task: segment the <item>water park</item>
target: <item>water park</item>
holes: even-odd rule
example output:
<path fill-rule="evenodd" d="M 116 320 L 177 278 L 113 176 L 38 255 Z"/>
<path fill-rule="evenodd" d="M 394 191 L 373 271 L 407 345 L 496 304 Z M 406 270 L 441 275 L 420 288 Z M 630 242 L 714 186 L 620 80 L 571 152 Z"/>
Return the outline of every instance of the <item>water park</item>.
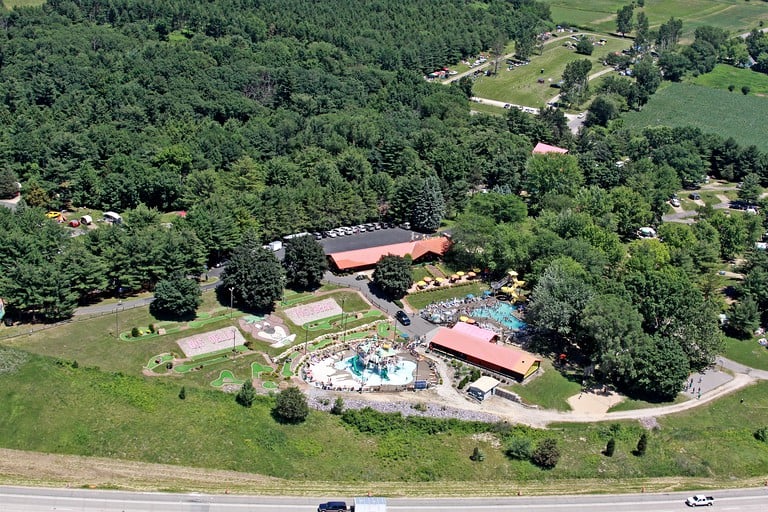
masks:
<path fill-rule="evenodd" d="M 416 386 L 419 373 L 425 380 L 431 371 L 426 363 L 415 352 L 413 342 L 407 345 L 374 336 L 354 342 L 338 350 L 331 350 L 312 355 L 303 369 L 301 376 L 308 384 L 325 389 L 347 391 L 386 391 L 403 390 L 409 387 Z M 427 387 L 426 380 L 419 387 Z"/>

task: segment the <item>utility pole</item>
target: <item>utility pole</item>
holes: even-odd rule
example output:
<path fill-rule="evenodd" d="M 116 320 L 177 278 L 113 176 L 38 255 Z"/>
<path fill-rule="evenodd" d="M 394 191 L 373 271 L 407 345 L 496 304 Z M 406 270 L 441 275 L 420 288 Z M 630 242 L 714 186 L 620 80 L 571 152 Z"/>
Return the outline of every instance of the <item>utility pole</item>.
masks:
<path fill-rule="evenodd" d="M 229 287 L 230 295 L 230 308 L 229 315 L 230 319 L 232 318 L 233 310 L 233 295 L 234 287 Z"/>

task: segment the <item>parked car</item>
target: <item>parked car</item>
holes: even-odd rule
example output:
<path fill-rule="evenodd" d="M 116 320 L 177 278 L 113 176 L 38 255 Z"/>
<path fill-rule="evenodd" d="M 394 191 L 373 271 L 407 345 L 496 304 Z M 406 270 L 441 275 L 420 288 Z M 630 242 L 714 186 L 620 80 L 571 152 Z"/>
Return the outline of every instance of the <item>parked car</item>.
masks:
<path fill-rule="evenodd" d="M 674 207 L 680 207 L 681 205 L 681 203 L 679 199 L 677 198 L 673 198 L 668 202 Z"/>
<path fill-rule="evenodd" d="M 400 310 L 396 312 L 395 316 L 398 321 L 404 325 L 407 326 L 411 324 L 411 321 L 407 314 L 402 310 Z"/>
<path fill-rule="evenodd" d="M 693 200 L 700 200 L 701 198 L 700 194 L 695 192 L 690 194 L 689 193 L 689 198 Z"/>

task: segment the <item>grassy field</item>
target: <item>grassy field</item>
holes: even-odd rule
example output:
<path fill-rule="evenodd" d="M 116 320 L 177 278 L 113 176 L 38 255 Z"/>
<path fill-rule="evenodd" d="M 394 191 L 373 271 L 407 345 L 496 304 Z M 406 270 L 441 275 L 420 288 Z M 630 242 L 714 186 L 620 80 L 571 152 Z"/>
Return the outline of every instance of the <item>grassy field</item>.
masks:
<path fill-rule="evenodd" d="M 479 282 L 474 282 L 466 285 L 436 288 L 432 290 L 408 295 L 405 300 L 413 310 L 418 310 L 422 309 L 430 303 L 442 301 L 457 297 L 464 297 L 469 294 L 480 295 L 488 287 Z"/>
<path fill-rule="evenodd" d="M 581 374 L 569 376 L 563 374 L 554 368 L 549 360 L 543 359 L 542 364 L 543 373 L 530 381 L 523 384 L 514 384 L 507 388 L 517 394 L 529 404 L 535 404 L 544 408 L 565 411 L 572 410 L 567 402 L 568 398 L 578 393 L 581 388 Z"/>
<path fill-rule="evenodd" d="M 752 95 L 744 96 L 740 93 L 720 90 L 689 84 L 672 83 L 664 86 L 652 96 L 648 104 L 639 112 L 629 112 L 623 116 L 625 126 L 636 129 L 654 125 L 683 126 L 692 125 L 698 127 L 704 132 L 715 133 L 725 137 L 731 136 L 744 146 L 753 144 L 763 151 L 768 151 L 768 140 L 764 134 L 764 121 L 768 115 L 768 99 Z"/>
<path fill-rule="evenodd" d="M 46 0 L 2 0 L 3 5 L 7 8 L 24 7 L 39 6 L 44 4 Z"/>
<path fill-rule="evenodd" d="M 768 348 L 762 346 L 758 344 L 757 338 L 746 340 L 740 340 L 727 337 L 724 356 L 745 365 L 764 370 L 768 370 Z"/>
<path fill-rule="evenodd" d="M 683 43 L 689 42 L 696 27 L 704 25 L 710 25 L 726 29 L 735 34 L 747 32 L 758 25 L 760 20 L 768 21 L 768 11 L 761 2 L 746 2 L 742 0 L 681 0 L 673 2 L 666 0 L 646 0 L 644 10 L 649 19 L 650 28 L 654 29 L 672 17 L 683 20 Z M 629 2 L 613 0 L 588 0 L 577 2 L 566 0 L 542 0 L 551 6 L 553 20 L 557 23 L 566 22 L 587 29 L 608 33 L 616 32 L 616 11 Z"/>
<path fill-rule="evenodd" d="M 556 42 L 546 46 L 542 55 L 534 55 L 531 59 L 531 63 L 524 66 L 513 67 L 511 71 L 505 67 L 501 68 L 497 76 L 489 77 L 482 76 L 477 79 L 473 87 L 473 94 L 480 97 L 533 107 L 538 107 L 542 106 L 553 97 L 559 93 L 559 89 L 550 87 L 550 83 L 556 83 L 562 78 L 562 74 L 568 62 L 578 59 L 587 58 L 593 62 L 592 75 L 604 68 L 601 63 L 608 53 L 620 50 L 629 46 L 628 41 L 617 38 L 609 37 L 606 46 L 596 46 L 592 56 L 585 56 L 577 54 L 572 50 L 563 46 L 563 42 Z M 541 77 L 546 81 L 542 85 L 536 81 Z"/>
<path fill-rule="evenodd" d="M 751 432 L 767 423 L 764 411 L 768 406 L 768 383 L 761 383 L 724 398 L 704 409 L 658 419 L 660 428 L 650 432 L 648 452 L 643 458 L 630 455 L 642 430 L 636 422 L 591 425 L 561 424 L 548 431 L 510 427 L 477 436 L 468 428 L 457 424 L 427 436 L 414 427 L 377 434 L 365 434 L 346 425 L 339 417 L 313 411 L 305 424 L 281 426 L 270 417 L 271 397 L 260 397 L 250 410 L 238 406 L 231 395 L 187 385 L 185 401 L 178 398 L 180 384 L 98 370 L 4 348 L 0 356 L 4 363 L 0 383 L 0 446 L 49 453 L 78 454 L 181 465 L 243 471 L 296 480 L 351 482 L 404 481 L 413 482 L 458 481 L 555 483 L 564 479 L 614 479 L 656 477 L 699 477 L 711 484 L 768 473 L 768 444 L 757 442 Z M 524 436 L 535 441 L 548 435 L 556 438 L 564 455 L 555 470 L 543 471 L 526 462 L 508 460 L 501 450 L 513 436 Z M 617 452 L 611 459 L 599 454 L 611 436 L 617 439 Z M 483 464 L 472 463 L 468 456 L 477 445 L 487 454 Z"/>
<path fill-rule="evenodd" d="M 700 85 L 718 89 L 727 90 L 731 84 L 735 87 L 733 94 L 741 94 L 741 90 L 742 86 L 748 86 L 751 94 L 763 95 L 768 94 L 768 75 L 749 70 L 723 64 L 718 64 L 712 72 L 695 77 L 691 82 L 697 85 Z"/>

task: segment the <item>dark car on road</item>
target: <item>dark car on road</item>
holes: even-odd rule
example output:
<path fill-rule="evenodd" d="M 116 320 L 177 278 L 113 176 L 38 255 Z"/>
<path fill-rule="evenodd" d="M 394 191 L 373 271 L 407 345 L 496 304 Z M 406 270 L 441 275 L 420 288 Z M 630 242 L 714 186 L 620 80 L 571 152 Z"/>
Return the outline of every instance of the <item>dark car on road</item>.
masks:
<path fill-rule="evenodd" d="M 348 510 L 347 506 L 345 502 L 337 501 L 330 501 L 332 502 L 323 503 L 319 505 L 317 511 L 320 512 L 331 512 L 346 511 Z"/>
<path fill-rule="evenodd" d="M 405 312 L 401 310 L 399 310 L 395 315 L 396 319 L 404 325 L 406 326 L 411 324 L 411 320 Z"/>

